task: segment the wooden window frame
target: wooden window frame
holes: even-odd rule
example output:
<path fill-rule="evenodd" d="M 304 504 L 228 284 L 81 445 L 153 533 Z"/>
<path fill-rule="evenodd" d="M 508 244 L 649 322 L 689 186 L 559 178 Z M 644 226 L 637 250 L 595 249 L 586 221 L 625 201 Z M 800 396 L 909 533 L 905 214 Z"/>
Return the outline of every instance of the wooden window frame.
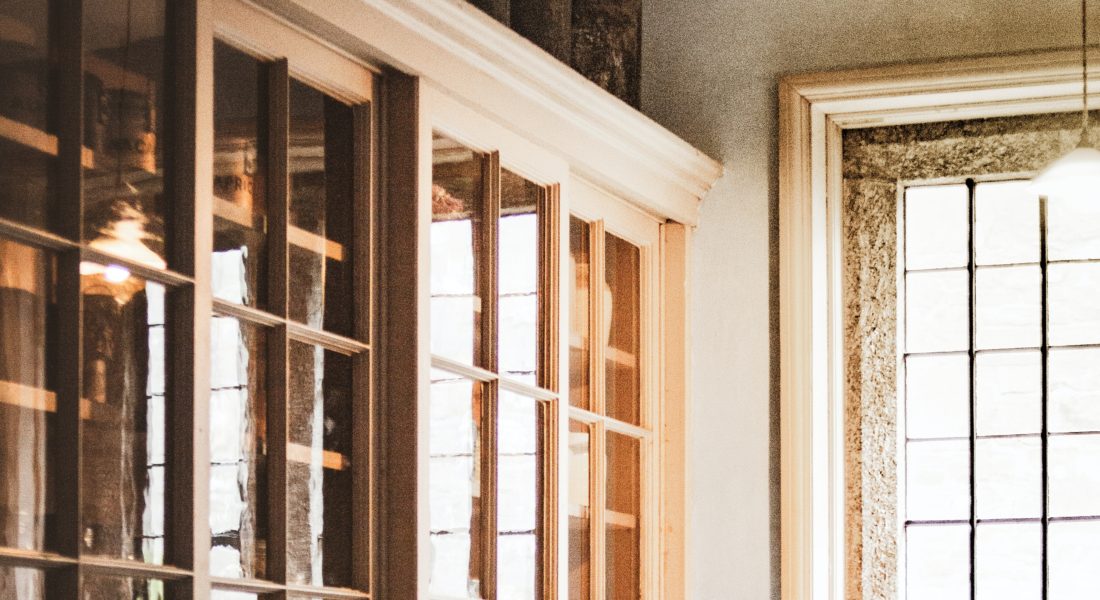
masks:
<path fill-rule="evenodd" d="M 82 170 L 89 151 L 82 147 L 83 109 L 83 16 L 80 3 L 66 4 L 52 31 L 60 66 L 56 93 L 60 109 L 56 136 L 44 136 L 57 160 L 56 180 L 60 202 L 56 234 L 0 219 L 0 235 L 53 253 L 57 258 L 57 329 L 64 334 L 56 367 L 58 430 L 53 446 L 57 452 L 49 468 L 57 480 L 78 483 L 57 487 L 58 548 L 47 553 L 0 548 L 0 566 L 41 568 L 50 575 L 51 598 L 78 598 L 84 574 L 161 579 L 171 587 L 172 598 L 207 599 L 214 583 L 221 589 L 283 596 L 294 592 L 336 598 L 371 598 L 374 486 L 372 447 L 372 363 L 375 281 L 373 218 L 377 138 L 376 111 L 371 109 L 376 83 L 373 69 L 241 1 L 184 0 L 169 3 L 165 38 L 170 63 L 165 85 L 183 93 L 172 94 L 164 187 L 170 199 L 168 268 L 158 269 L 102 253 L 82 242 Z M 291 75 L 353 106 L 355 133 L 353 199 L 361 217 L 354 225 L 353 289 L 363 291 L 353 310 L 355 329 L 350 338 L 315 329 L 286 318 L 286 278 L 272 284 L 272 305 L 263 311 L 211 298 L 211 264 L 215 205 L 213 191 L 213 44 L 216 37 L 268 61 L 269 83 L 284 91 Z M 211 578 L 209 512 L 210 326 L 214 314 L 236 318 L 262 328 L 272 340 L 267 358 L 269 371 L 285 381 L 269 390 L 269 423 L 278 423 L 278 408 L 285 408 L 286 345 L 291 339 L 355 357 L 353 427 L 357 433 L 353 450 L 354 506 L 369 516 L 353 534 L 353 590 L 286 584 L 280 545 L 285 543 L 285 528 L 272 527 L 269 542 L 269 581 Z M 81 556 L 81 420 L 82 318 L 79 264 L 84 260 L 118 264 L 139 277 L 164 285 L 168 292 L 167 396 L 168 486 L 165 503 L 166 552 L 164 565 L 145 564 L 97 556 Z M 286 195 L 286 144 L 272 143 L 271 181 L 269 204 L 275 207 L 268 248 L 276 248 L 269 266 L 285 273 L 287 240 L 285 223 Z M 285 470 L 274 466 L 287 456 L 283 444 L 269 444 L 271 515 L 285 514 Z M 286 101 L 273 100 L 276 118 L 267 127 L 286 127 Z"/>
<path fill-rule="evenodd" d="M 918 64 L 796 75 L 784 78 L 779 87 L 780 353 L 781 590 L 783 599 L 842 600 L 845 596 L 844 396 L 842 204 L 842 134 L 849 129 L 1080 110 L 1080 55 L 1067 50 L 960 59 Z"/>

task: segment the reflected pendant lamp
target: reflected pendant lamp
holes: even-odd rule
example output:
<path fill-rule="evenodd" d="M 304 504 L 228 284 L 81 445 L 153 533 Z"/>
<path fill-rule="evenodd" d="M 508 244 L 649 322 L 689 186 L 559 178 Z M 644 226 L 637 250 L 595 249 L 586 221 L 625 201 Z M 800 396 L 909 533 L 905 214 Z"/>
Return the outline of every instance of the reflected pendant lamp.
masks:
<path fill-rule="evenodd" d="M 1046 167 L 1033 182 L 1033 188 L 1040 195 L 1051 197 L 1056 196 L 1087 195 L 1100 198 L 1100 150 L 1093 146 L 1089 130 L 1088 97 L 1088 37 L 1087 0 L 1082 0 L 1081 23 L 1082 93 L 1082 127 L 1080 141 L 1077 148 Z"/>

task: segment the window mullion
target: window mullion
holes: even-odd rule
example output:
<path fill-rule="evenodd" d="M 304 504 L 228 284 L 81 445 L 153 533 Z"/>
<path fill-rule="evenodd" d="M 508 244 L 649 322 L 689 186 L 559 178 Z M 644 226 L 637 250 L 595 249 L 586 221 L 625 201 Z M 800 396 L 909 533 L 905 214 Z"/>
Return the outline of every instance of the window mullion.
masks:
<path fill-rule="evenodd" d="M 373 351 L 357 353 L 353 362 L 352 397 L 352 504 L 354 528 L 352 534 L 352 584 L 357 590 L 370 591 L 373 524 L 372 496 L 375 477 L 372 476 L 372 404 L 371 400 Z M 374 149 L 371 103 L 364 103 L 354 107 L 353 206 L 354 219 L 351 252 L 353 263 L 353 338 L 370 345 L 372 333 L 373 292 L 372 235 L 374 208 L 371 172 L 371 155 Z"/>
<path fill-rule="evenodd" d="M 589 233 L 589 244 L 590 252 L 589 275 L 590 337 L 591 341 L 590 360 L 590 405 L 592 412 L 601 415 L 606 415 L 606 340 L 603 332 L 607 325 L 605 315 L 605 296 L 604 292 L 606 263 L 605 250 L 605 228 L 603 219 L 590 222 Z"/>
<path fill-rule="evenodd" d="M 970 528 L 969 537 L 969 557 L 970 567 L 969 590 L 971 600 L 975 600 L 977 579 L 976 564 L 977 521 L 976 514 L 976 483 L 977 399 L 977 383 L 976 338 L 977 324 L 976 315 L 977 299 L 976 268 L 976 239 L 975 235 L 976 217 L 976 182 L 969 178 L 966 182 L 968 209 L 968 294 L 969 298 L 968 315 L 968 349 L 970 374 L 969 379 L 969 490 L 970 494 L 969 521 Z"/>
<path fill-rule="evenodd" d="M 1039 202 L 1041 300 L 1040 305 L 1041 314 L 1040 325 L 1041 336 L 1040 357 L 1041 377 L 1040 381 L 1041 415 L 1041 477 L 1040 481 L 1042 498 L 1041 511 L 1041 580 L 1042 600 L 1048 599 L 1049 589 L 1049 560 L 1048 543 L 1050 516 L 1049 511 L 1049 467 L 1048 376 L 1048 366 L 1050 345 L 1048 323 L 1048 266 L 1047 243 L 1048 228 L 1047 223 L 1047 198 L 1041 195 Z"/>
<path fill-rule="evenodd" d="M 498 344 L 499 326 L 498 322 L 499 256 L 498 247 L 501 198 L 501 173 L 499 152 L 491 152 L 483 162 L 483 192 L 480 210 L 481 216 L 479 242 L 480 248 L 477 272 L 479 295 L 481 299 L 480 328 L 480 365 L 487 370 L 496 373 L 499 367 Z M 498 472 L 497 465 L 499 380 L 483 384 L 484 393 L 481 408 L 481 474 L 480 507 L 482 530 L 482 597 L 491 600 L 497 599 L 497 540 Z"/>
<path fill-rule="evenodd" d="M 265 114 L 266 131 L 261 135 L 267 158 L 268 248 L 268 300 L 271 312 L 284 319 L 288 316 L 289 265 L 287 231 L 289 219 L 289 186 L 288 163 L 289 128 L 289 77 L 287 59 L 281 59 L 268 64 L 264 81 Z M 266 448 L 268 485 L 268 535 L 266 557 L 266 578 L 277 583 L 287 583 L 287 466 L 286 462 L 288 427 L 287 404 L 289 365 L 289 341 L 287 327 L 284 323 L 268 330 L 268 350 Z"/>
<path fill-rule="evenodd" d="M 590 523 L 591 555 L 590 599 L 595 600 L 605 600 L 607 591 L 606 572 L 607 557 L 606 548 L 607 460 L 606 454 L 607 446 L 607 425 L 601 420 L 592 424 L 592 438 L 590 467 L 591 517 Z"/>
<path fill-rule="evenodd" d="M 82 393 L 83 337 L 83 305 L 80 280 L 80 250 L 71 250 L 59 254 L 56 264 L 57 322 L 50 339 L 57 377 L 57 429 L 53 467 L 55 481 L 69 484 L 56 486 L 56 536 L 53 548 L 64 557 L 79 558 L 81 546 L 81 434 L 80 405 Z M 52 108 L 58 143 L 54 221 L 61 236 L 80 243 L 83 230 L 83 174 L 82 170 L 83 130 L 83 3 L 67 3 L 64 10 L 51 10 L 51 53 L 57 57 L 56 94 Z M 50 595 L 59 599 L 76 600 L 81 596 L 79 566 L 50 572 Z"/>

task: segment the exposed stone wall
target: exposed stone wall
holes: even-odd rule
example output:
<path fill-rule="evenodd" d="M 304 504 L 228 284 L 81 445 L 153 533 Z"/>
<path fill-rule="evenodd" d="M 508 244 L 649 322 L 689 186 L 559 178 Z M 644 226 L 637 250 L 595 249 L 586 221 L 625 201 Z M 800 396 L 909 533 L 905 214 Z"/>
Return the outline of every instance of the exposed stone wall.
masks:
<path fill-rule="evenodd" d="M 897 259 L 899 182 L 1034 172 L 1076 145 L 1080 118 L 1072 113 L 882 128 L 847 131 L 844 136 L 844 264 L 846 376 L 847 563 L 849 600 L 892 600 L 898 597 L 896 543 L 898 534 L 896 449 L 897 445 Z"/>
<path fill-rule="evenodd" d="M 636 108 L 640 102 L 640 89 L 642 0 L 469 0 L 472 4 L 525 37 L 609 92 Z"/>

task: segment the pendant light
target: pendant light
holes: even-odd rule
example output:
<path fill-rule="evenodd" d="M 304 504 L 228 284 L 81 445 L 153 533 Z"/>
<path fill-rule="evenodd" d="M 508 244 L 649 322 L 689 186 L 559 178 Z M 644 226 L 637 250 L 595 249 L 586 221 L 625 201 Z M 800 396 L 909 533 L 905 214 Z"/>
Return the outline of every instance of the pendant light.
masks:
<path fill-rule="evenodd" d="M 1087 0 L 1082 0 L 1081 22 L 1082 42 L 1081 47 L 1082 69 L 1082 123 L 1081 138 L 1077 148 L 1048 166 L 1033 182 L 1033 188 L 1038 194 L 1050 197 L 1055 196 L 1079 196 L 1087 194 L 1100 198 L 1100 150 L 1094 147 L 1090 136 L 1088 106 L 1088 37 Z"/>

